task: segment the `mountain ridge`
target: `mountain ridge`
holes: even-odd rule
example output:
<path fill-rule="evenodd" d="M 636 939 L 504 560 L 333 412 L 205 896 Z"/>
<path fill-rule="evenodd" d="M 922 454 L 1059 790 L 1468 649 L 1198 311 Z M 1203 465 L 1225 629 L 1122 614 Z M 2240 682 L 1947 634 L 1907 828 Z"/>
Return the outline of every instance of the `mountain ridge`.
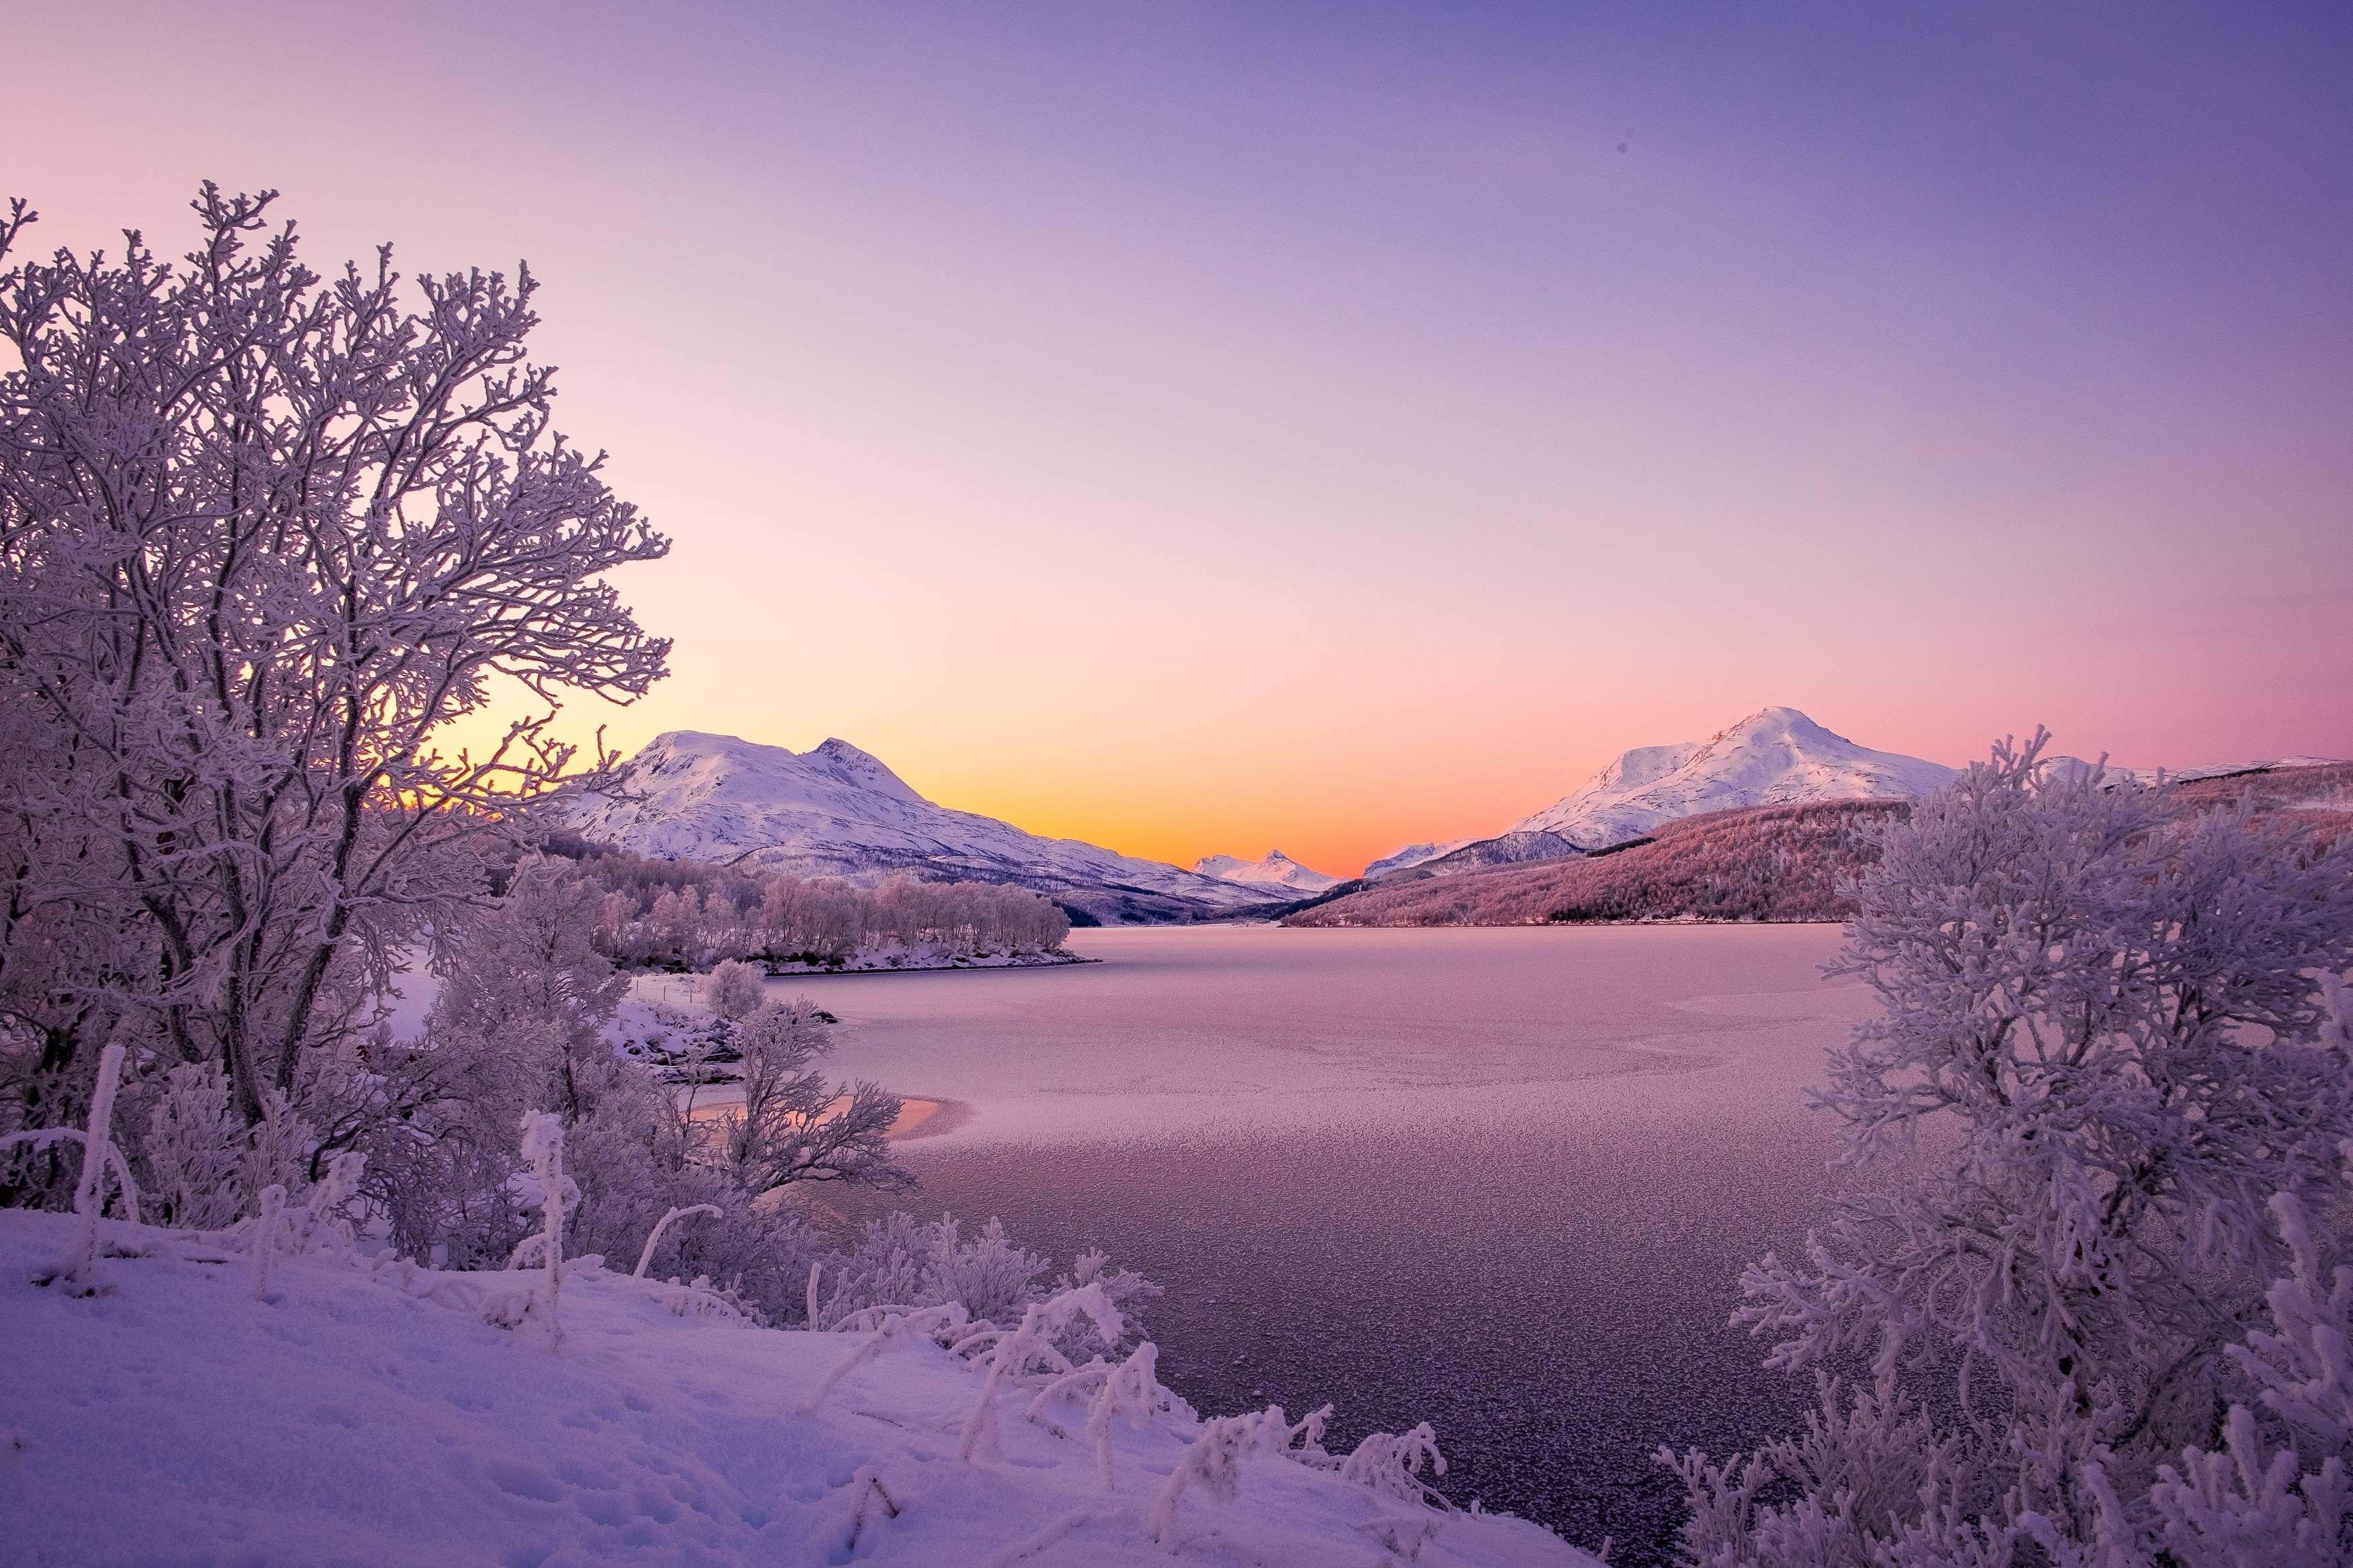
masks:
<path fill-rule="evenodd" d="M 580 837 L 654 858 L 735 864 L 798 875 L 873 879 L 899 869 L 938 878 L 1019 883 L 1074 905 L 1097 919 L 1180 920 L 1220 915 L 1271 900 L 1267 891 L 1070 839 L 1044 837 L 1000 820 L 931 803 L 873 755 L 835 737 L 805 753 L 702 731 L 666 731 L 625 763 L 612 787 L 583 797 L 567 814 L 564 826 Z"/>

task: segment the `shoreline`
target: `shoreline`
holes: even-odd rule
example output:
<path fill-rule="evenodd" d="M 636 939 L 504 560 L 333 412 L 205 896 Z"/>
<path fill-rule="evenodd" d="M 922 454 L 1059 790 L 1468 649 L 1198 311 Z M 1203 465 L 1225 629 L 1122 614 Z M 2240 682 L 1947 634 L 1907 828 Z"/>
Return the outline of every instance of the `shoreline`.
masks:
<path fill-rule="evenodd" d="M 977 1107 L 967 1101 L 948 1096 L 901 1095 L 902 1110 L 884 1135 L 892 1143 L 944 1136 L 963 1129 L 978 1118 Z M 741 1108 L 744 1102 L 739 1082 L 695 1086 L 694 1102 L 690 1114 L 691 1121 L 702 1121 Z"/>
<path fill-rule="evenodd" d="M 868 967 L 763 968 L 763 980 L 796 980 L 881 974 L 1008 972 L 1056 968 L 1103 963 L 1102 959 L 1065 953 L 1050 958 L 996 963 L 973 962 L 913 964 L 879 964 Z M 633 985 L 640 980 L 694 982 L 705 977 L 708 972 L 641 967 L 617 970 L 628 976 Z"/>

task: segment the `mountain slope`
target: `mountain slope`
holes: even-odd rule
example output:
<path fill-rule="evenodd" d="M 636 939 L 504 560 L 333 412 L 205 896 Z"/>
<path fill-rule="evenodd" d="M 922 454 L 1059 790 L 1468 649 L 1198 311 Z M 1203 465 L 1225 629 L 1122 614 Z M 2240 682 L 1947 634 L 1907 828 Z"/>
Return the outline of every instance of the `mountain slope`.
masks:
<path fill-rule="evenodd" d="M 585 837 L 651 858 L 738 864 L 805 876 L 873 877 L 900 868 L 934 877 L 1020 883 L 1058 897 L 1068 894 L 1099 918 L 1178 918 L 1268 901 L 1267 891 L 1071 840 L 1042 837 L 993 818 L 941 806 L 923 798 L 875 757 L 835 738 L 803 754 L 727 736 L 677 731 L 661 734 L 627 763 L 615 787 L 575 806 L 565 826 Z M 1086 896 L 1103 892 L 1146 896 L 1142 901 Z"/>
<path fill-rule="evenodd" d="M 1276 849 L 1257 862 L 1247 862 L 1228 854 L 1205 857 L 1191 868 L 1196 874 L 1292 897 L 1316 894 L 1337 885 L 1341 879 L 1305 867 Z"/>
<path fill-rule="evenodd" d="M 1434 843 L 1427 842 L 1409 845 L 1369 863 L 1360 874 L 1364 879 L 1371 879 L 1393 871 L 1406 869 L 1445 856 L 1473 842 L 1468 838 Z"/>
<path fill-rule="evenodd" d="M 1953 778 L 1956 770 L 1933 762 L 1866 749 L 1818 725 L 1793 708 L 1766 708 L 1707 741 L 1630 750 L 1578 791 L 1514 825 L 1514 832 L 1551 832 L 1587 850 L 1624 843 L 1682 817 L 1734 808 L 1847 800 L 1906 798 L 1933 791 Z"/>
<path fill-rule="evenodd" d="M 1843 919 L 1852 911 L 1840 883 L 1876 858 L 1867 827 L 1876 819 L 1910 809 L 1901 801 L 1841 801 L 1733 809 L 1665 823 L 1654 838 L 1590 855 L 1571 854 L 1534 863 L 1490 865 L 1449 875 L 1435 863 L 1390 876 L 1348 895 L 1286 916 L 1282 923 L 1297 926 L 1510 925 L 1634 920 L 1821 921 Z"/>

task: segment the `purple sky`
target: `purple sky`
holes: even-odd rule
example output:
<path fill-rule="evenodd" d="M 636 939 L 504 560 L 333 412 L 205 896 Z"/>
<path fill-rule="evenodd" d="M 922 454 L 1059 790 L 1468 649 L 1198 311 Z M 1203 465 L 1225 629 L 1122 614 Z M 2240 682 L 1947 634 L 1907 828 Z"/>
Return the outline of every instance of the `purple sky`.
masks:
<path fill-rule="evenodd" d="M 2178 765 L 2353 746 L 2353 8 L 2200 7 L 938 6 L 111 6 L 15 8 L 0 172 L 47 215 L 33 238 L 90 247 L 132 223 L 176 251 L 195 181 L 280 187 L 320 265 L 393 238 L 409 269 L 529 260 L 545 279 L 543 353 L 565 368 L 562 420 L 678 541 L 674 557 L 623 584 L 649 624 L 680 638 L 676 679 L 612 723 L 623 742 L 688 726 L 803 747 L 840 733 L 944 802 L 1159 857 L 1283 849 L 1337 872 L 1405 840 L 1498 831 L 1629 746 L 1703 736 L 1767 703 L 1789 703 L 1868 744 L 1957 762 L 2041 721 L 2068 751 Z"/>

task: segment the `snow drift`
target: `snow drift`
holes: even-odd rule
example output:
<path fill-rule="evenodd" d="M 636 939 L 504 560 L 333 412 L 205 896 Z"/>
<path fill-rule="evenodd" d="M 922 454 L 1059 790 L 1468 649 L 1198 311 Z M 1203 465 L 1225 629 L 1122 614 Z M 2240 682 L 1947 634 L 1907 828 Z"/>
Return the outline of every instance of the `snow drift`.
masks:
<path fill-rule="evenodd" d="M 1112 1390 L 1019 1388 L 917 1331 L 860 1358 L 872 1333 L 770 1331 L 735 1322 L 711 1294 L 570 1260 L 563 1282 L 561 1345 L 526 1313 L 512 1329 L 490 1321 L 528 1271 L 439 1272 L 335 1246 L 278 1260 L 258 1301 L 243 1258 L 219 1238 L 108 1223 L 101 1295 L 79 1300 L 27 1280 L 70 1242 L 71 1216 L 1 1212 L 0 1506 L 11 1563 L 487 1564 L 530 1568 L 593 1563 L 969 1565 L 1417 1562 L 1435 1568 L 1593 1563 L 1535 1525 L 1494 1515 L 1440 1511 L 1408 1496 L 1413 1433 L 1372 1454 L 1311 1463 L 1314 1434 L 1251 1415 L 1204 1423 L 1134 1368 Z"/>

